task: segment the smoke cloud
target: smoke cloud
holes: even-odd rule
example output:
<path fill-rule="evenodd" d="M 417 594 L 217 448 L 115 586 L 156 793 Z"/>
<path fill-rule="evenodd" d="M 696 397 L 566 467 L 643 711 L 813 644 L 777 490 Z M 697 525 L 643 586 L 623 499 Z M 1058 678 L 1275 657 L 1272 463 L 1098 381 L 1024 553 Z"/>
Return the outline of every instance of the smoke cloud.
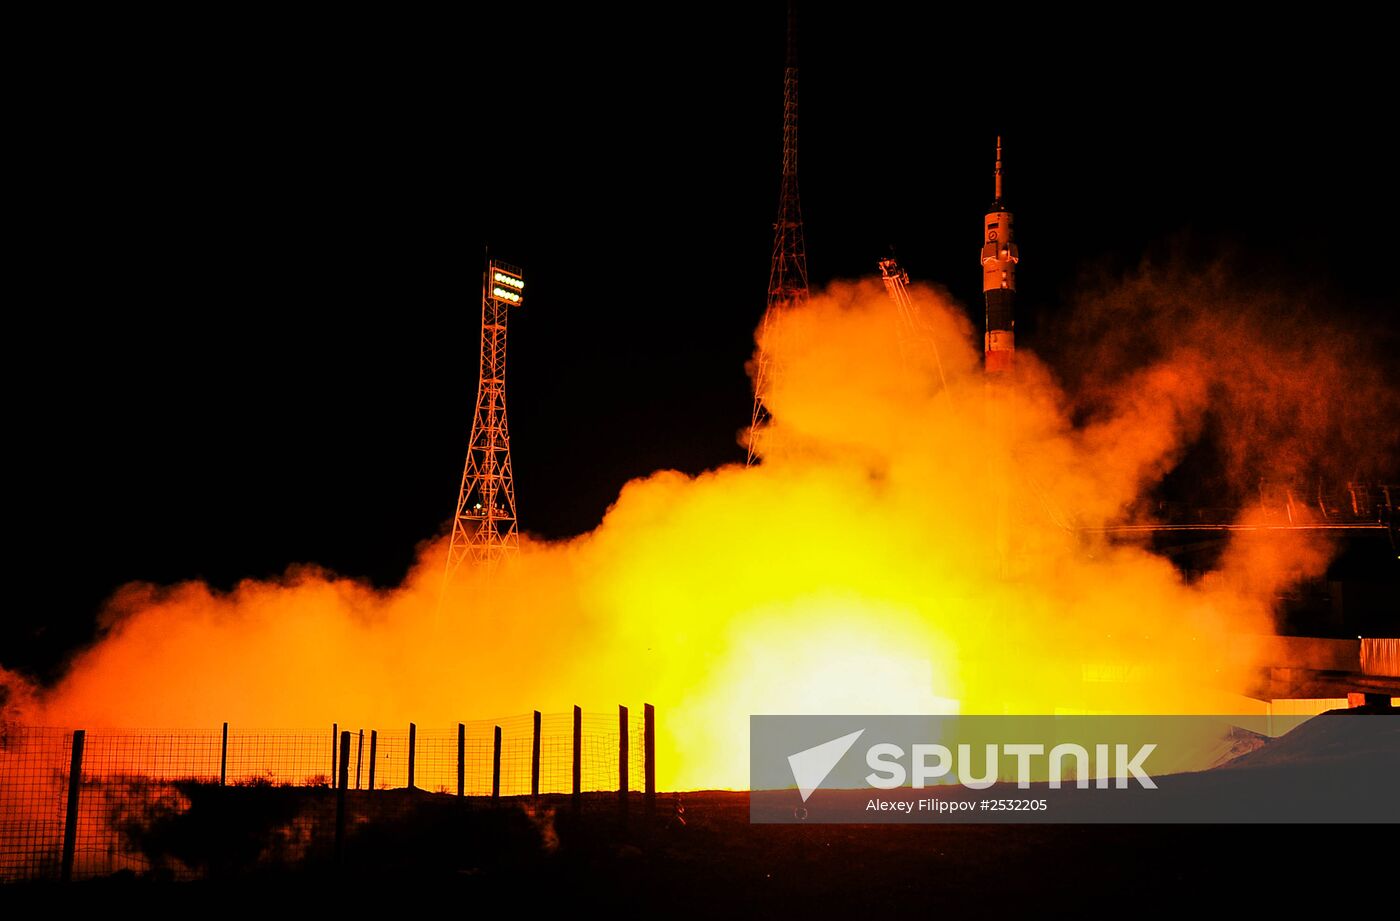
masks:
<path fill-rule="evenodd" d="M 626 484 L 596 530 L 561 543 L 524 539 L 518 559 L 495 572 L 469 571 L 442 592 L 445 540 L 426 541 L 405 583 L 384 591 L 307 565 L 221 593 L 199 583 L 126 586 L 106 606 L 101 640 L 75 658 L 66 679 L 21 705 L 26 721 L 75 726 L 323 726 L 443 725 L 495 715 L 652 702 L 658 707 L 659 782 L 664 790 L 745 786 L 748 718 L 751 713 L 852 712 L 1226 712 L 1246 682 L 1243 637 L 1270 632 L 1272 596 L 1284 582 L 1325 566 L 1329 549 L 1307 540 L 1231 546 L 1210 577 L 1187 582 L 1168 560 L 1143 548 L 1084 537 L 1081 528 L 1151 511 L 1145 499 L 1208 431 L 1220 441 L 1224 479 L 1238 494 L 1266 460 L 1283 473 L 1307 472 L 1346 424 L 1334 387 L 1384 393 L 1378 373 L 1344 363 L 1299 319 L 1259 327 L 1257 310 L 1228 309 L 1212 279 L 1165 279 L 1148 273 L 1087 297 L 1072 331 L 1083 346 L 1075 373 L 1057 375 L 1027 351 L 1019 352 L 1015 385 L 990 389 L 981 371 L 978 334 L 942 291 L 917 285 L 910 290 L 923 324 L 918 346 L 901 362 L 894 306 L 876 282 L 838 283 L 767 326 L 764 342 L 780 369 L 767 400 L 774 422 L 761 438 L 761 466 L 731 465 L 695 476 L 664 470 Z"/>

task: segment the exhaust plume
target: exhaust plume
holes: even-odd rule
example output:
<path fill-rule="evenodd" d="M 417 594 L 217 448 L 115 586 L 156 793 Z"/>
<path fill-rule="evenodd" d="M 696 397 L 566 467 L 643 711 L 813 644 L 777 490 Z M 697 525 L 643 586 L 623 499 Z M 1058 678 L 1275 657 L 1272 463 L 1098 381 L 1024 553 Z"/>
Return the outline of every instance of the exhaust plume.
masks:
<path fill-rule="evenodd" d="M 199 583 L 125 586 L 106 605 L 100 641 L 75 657 L 65 680 L 17 704 L 27 721 L 76 726 L 258 726 L 447 724 L 498 714 L 648 702 L 658 705 L 658 783 L 666 790 L 746 786 L 748 715 L 758 712 L 1229 712 L 1245 682 L 1238 638 L 1270 632 L 1272 595 L 1287 581 L 1326 565 L 1328 549 L 1309 540 L 1231 546 L 1211 576 L 1188 583 L 1166 559 L 1143 548 L 1083 537 L 1080 529 L 1151 511 L 1147 499 L 1205 431 L 1220 439 L 1225 479 L 1238 494 L 1265 460 L 1286 474 L 1309 469 L 1338 425 L 1336 389 L 1357 382 L 1380 394 L 1378 373 L 1338 363 L 1300 321 L 1260 333 L 1255 311 L 1223 310 L 1210 281 L 1163 280 L 1149 272 L 1088 298 L 1077 328 L 1093 333 L 1077 354 L 1097 356 L 1065 376 L 1020 350 L 1015 384 L 991 395 L 980 369 L 979 334 L 944 293 L 918 284 L 910 292 L 942 360 L 947 393 L 928 350 L 898 362 L 896 314 L 877 282 L 838 283 L 769 323 L 764 344 L 780 370 L 765 401 L 775 420 L 762 436 L 760 466 L 730 465 L 694 476 L 663 470 L 626 484 L 596 530 L 564 542 L 523 539 L 520 556 L 493 573 L 469 569 L 439 597 L 446 538 L 425 542 L 404 584 L 386 591 L 307 565 L 221 593 Z M 1131 304 L 1140 335 L 1104 318 L 1124 302 Z"/>

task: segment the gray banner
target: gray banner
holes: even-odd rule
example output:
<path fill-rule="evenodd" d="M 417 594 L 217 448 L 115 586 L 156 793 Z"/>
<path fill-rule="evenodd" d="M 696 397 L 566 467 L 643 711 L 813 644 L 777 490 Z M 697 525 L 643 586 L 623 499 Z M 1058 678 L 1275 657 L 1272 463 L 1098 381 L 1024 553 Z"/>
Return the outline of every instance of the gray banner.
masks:
<path fill-rule="evenodd" d="M 902 822 L 1059 823 L 1400 822 L 1400 714 L 1335 713 L 1311 717 L 1184 716 L 751 716 L 750 817 L 753 823 L 898 823 Z"/>

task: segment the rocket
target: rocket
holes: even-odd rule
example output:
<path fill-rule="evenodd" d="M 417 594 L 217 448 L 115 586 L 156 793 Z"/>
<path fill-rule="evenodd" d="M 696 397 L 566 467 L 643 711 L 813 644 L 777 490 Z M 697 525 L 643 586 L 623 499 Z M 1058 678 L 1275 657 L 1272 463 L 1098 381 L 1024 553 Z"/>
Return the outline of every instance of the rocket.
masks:
<path fill-rule="evenodd" d="M 984 243 L 981 253 L 986 321 L 984 347 L 986 373 L 992 375 L 1002 375 L 1012 370 L 1014 353 L 1015 268 L 1019 258 L 1013 230 L 1013 216 L 1003 201 L 1002 143 L 999 136 L 997 140 L 995 175 L 995 198 L 984 217 Z"/>

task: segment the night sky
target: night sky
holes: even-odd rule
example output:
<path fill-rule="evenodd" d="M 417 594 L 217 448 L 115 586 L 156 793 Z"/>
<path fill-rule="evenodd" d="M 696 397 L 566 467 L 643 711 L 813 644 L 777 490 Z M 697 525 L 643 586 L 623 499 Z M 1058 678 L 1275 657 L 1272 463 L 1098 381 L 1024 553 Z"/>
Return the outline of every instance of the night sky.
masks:
<path fill-rule="evenodd" d="M 551 5 L 449 23 L 356 20 L 183 22 L 181 36 L 129 22 L 56 45 L 51 65 L 22 88 L 10 188 L 22 201 L 10 313 L 38 326 L 7 339 L 16 558 L 0 641 L 0 664 L 52 678 L 111 590 L 128 580 L 208 579 L 220 587 L 308 561 L 388 585 L 402 577 L 419 541 L 437 534 L 454 508 L 475 396 L 482 248 L 526 269 L 526 305 L 511 318 L 509 404 L 521 528 L 551 538 L 591 529 L 627 479 L 667 466 L 693 472 L 744 457 L 736 439 L 752 408 L 744 367 L 764 305 L 778 187 L 784 9 L 768 3 L 630 12 L 583 5 L 561 15 Z M 1047 47 L 1048 23 L 1006 23 L 864 3 L 840 13 L 815 7 L 801 22 L 802 200 L 813 284 L 870 274 L 891 243 L 914 278 L 942 283 L 977 316 L 981 216 L 991 197 L 994 136 L 1006 135 L 1007 184 L 1021 249 L 1018 345 L 1033 349 L 1084 273 L 1118 272 L 1165 248 L 1234 252 L 1241 279 L 1298 280 L 1385 337 L 1394 337 L 1395 174 L 1392 152 L 1375 139 L 1393 108 L 1388 54 L 1360 23 L 1259 24 L 1166 22 L 1107 43 Z"/>

